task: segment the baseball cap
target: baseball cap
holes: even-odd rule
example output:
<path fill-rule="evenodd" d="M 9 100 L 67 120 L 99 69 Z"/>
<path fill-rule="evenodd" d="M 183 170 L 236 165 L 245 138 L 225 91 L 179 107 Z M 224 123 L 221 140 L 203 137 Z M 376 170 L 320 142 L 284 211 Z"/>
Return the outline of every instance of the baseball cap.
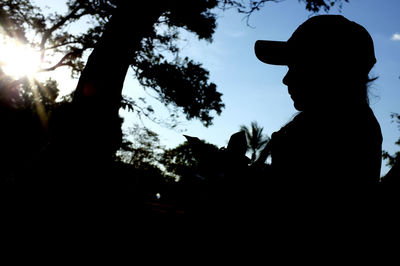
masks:
<path fill-rule="evenodd" d="M 258 59 L 265 63 L 275 65 L 288 65 L 299 60 L 306 60 L 309 62 L 316 60 L 334 65 L 343 65 L 349 67 L 357 67 L 368 73 L 376 62 L 373 41 L 370 35 L 364 27 L 340 15 L 318 15 L 310 18 L 298 27 L 292 35 L 287 41 L 258 40 L 255 44 L 255 53 Z"/>

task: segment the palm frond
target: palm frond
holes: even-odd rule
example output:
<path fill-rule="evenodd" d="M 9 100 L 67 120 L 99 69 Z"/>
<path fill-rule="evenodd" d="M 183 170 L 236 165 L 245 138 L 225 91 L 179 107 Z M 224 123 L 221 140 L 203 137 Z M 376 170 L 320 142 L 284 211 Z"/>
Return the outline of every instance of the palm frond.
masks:
<path fill-rule="evenodd" d="M 248 144 L 248 152 L 249 150 L 253 153 L 252 154 L 251 158 L 253 162 L 257 156 L 257 152 L 263 148 L 269 141 L 270 140 L 269 136 L 263 134 L 263 127 L 258 125 L 257 121 L 252 121 L 250 125 L 250 127 L 243 125 L 240 126 L 240 130 L 245 132 Z"/>

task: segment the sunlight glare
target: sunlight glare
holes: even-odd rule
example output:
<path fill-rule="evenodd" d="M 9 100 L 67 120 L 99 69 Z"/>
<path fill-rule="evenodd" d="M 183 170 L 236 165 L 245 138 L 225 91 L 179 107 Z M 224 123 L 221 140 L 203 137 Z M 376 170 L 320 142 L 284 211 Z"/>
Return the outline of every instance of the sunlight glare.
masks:
<path fill-rule="evenodd" d="M 5 74 L 13 77 L 14 78 L 20 78 L 25 76 L 29 78 L 33 78 L 39 70 L 40 58 L 40 53 L 29 47 L 19 42 L 8 37 L 1 36 L 0 45 L 0 65 Z"/>

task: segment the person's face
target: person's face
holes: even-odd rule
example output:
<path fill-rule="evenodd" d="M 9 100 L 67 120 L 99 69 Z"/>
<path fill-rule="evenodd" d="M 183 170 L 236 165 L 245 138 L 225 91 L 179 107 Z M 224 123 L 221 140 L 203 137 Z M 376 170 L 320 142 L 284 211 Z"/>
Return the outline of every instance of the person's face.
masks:
<path fill-rule="evenodd" d="M 322 73 L 321 69 L 318 69 L 318 66 L 305 63 L 297 63 L 289 65 L 289 69 L 287 73 L 283 79 L 283 83 L 288 87 L 288 91 L 294 103 L 294 106 L 297 110 L 302 111 L 315 107 L 320 106 L 322 102 L 324 102 L 326 97 L 321 94 L 324 86 L 322 85 L 324 79 Z"/>

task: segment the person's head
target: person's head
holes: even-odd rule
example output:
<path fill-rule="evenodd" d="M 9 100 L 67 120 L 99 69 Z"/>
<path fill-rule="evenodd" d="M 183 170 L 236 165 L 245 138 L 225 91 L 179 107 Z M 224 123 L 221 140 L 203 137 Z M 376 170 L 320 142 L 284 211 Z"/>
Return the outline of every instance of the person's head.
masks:
<path fill-rule="evenodd" d="M 299 26 L 287 42 L 258 40 L 255 45 L 256 56 L 265 63 L 276 65 L 285 65 L 289 67 L 289 71 L 282 81 L 287 87 L 294 102 L 295 108 L 301 111 L 311 108 L 325 107 L 330 108 L 346 104 L 368 103 L 367 86 L 369 79 L 368 75 L 371 69 L 376 62 L 372 38 L 364 27 L 339 15 L 323 15 L 310 18 Z"/>

